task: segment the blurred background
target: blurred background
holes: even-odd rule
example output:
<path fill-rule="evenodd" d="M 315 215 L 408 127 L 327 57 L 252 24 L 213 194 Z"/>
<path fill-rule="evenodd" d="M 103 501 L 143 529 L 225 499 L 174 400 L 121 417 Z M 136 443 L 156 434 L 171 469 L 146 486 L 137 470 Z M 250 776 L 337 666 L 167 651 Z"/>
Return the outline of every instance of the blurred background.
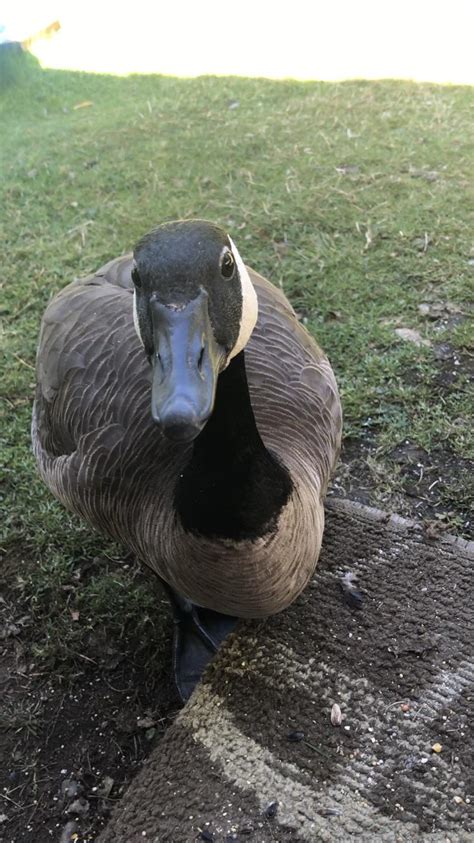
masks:
<path fill-rule="evenodd" d="M 265 0 L 242 0 L 233 7 L 218 0 L 177 0 L 173 4 L 160 2 L 150 5 L 148 0 L 138 0 L 112 12 L 109 5 L 85 0 L 81 3 L 62 0 L 4 0 L 0 14 L 1 39 L 27 42 L 27 46 L 45 67 L 123 74 L 136 73 L 157 73 L 184 76 L 214 74 L 324 80 L 392 78 L 434 82 L 468 84 L 474 82 L 474 64 L 472 56 L 472 35 L 474 31 L 474 0 L 393 0 L 382 3 L 378 0 L 334 0 L 330 2 L 300 0 L 279 4 Z"/>

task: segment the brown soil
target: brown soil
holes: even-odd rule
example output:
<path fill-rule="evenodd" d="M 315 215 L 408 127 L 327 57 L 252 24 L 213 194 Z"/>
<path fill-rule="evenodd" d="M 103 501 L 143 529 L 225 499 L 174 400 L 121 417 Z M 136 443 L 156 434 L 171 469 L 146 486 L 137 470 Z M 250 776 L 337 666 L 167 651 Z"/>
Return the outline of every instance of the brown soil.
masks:
<path fill-rule="evenodd" d="M 60 665 L 47 669 L 35 658 L 35 629 L 26 622 L 25 607 L 12 605 L 7 587 L 0 602 L 0 666 L 1 721 L 0 726 L 0 843 L 13 843 L 55 841 L 59 843 L 92 843 L 106 822 L 113 806 L 119 799 L 153 745 L 162 735 L 180 708 L 166 664 L 156 680 L 146 672 L 146 660 L 136 664 L 136 654 L 131 647 L 121 652 L 118 659 L 114 648 L 107 646 L 106 637 L 99 634 L 90 640 L 85 653 L 75 654 L 79 669 L 64 676 Z M 171 619 L 167 631 L 169 650 Z M 158 589 L 152 578 L 149 587 Z"/>
<path fill-rule="evenodd" d="M 345 440 L 341 461 L 329 493 L 339 497 L 343 497 L 423 521 L 434 532 L 448 530 L 467 539 L 474 538 L 471 506 L 473 495 L 474 461 L 457 457 L 450 449 L 439 447 L 430 453 L 409 440 L 403 440 L 381 460 L 375 438 L 368 436 L 362 440 Z"/>

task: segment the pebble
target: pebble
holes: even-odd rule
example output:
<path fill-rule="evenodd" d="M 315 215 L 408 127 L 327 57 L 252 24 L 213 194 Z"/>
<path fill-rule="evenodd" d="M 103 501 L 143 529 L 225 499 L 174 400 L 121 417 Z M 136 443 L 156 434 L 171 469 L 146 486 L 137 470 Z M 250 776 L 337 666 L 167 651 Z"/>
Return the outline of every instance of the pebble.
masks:
<path fill-rule="evenodd" d="M 89 813 L 90 808 L 89 801 L 81 797 L 75 800 L 65 809 L 68 814 L 75 814 L 79 816 L 84 817 Z"/>
<path fill-rule="evenodd" d="M 342 714 L 340 706 L 336 703 L 334 703 L 331 710 L 331 724 L 334 726 L 340 726 L 342 722 Z"/>

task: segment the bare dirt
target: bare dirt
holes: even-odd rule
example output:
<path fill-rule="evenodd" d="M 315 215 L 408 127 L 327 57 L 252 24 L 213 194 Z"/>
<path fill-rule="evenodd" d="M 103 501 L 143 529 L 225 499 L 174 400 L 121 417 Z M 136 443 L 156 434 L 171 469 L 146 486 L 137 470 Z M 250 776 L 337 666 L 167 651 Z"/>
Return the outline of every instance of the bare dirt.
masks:
<path fill-rule="evenodd" d="M 2 719 L 0 734 L 0 842 L 7 843 L 55 841 L 59 843 L 92 843 L 106 823 L 112 809 L 154 744 L 158 741 L 179 710 L 179 703 L 170 679 L 169 658 L 157 677 L 146 672 L 146 650 L 137 660 L 136 643 L 123 641 L 120 654 L 105 632 L 91 636 L 87 646 L 77 657 L 78 667 L 72 672 L 60 665 L 45 668 L 35 656 L 36 633 L 25 614 L 27 607 L 12 603 L 8 585 L 2 581 L 0 633 L 0 688 Z M 171 647 L 171 618 L 165 628 L 166 646 Z M 155 579 L 149 576 L 149 585 L 162 597 Z"/>
<path fill-rule="evenodd" d="M 473 538 L 472 508 L 474 468 L 474 461 L 458 457 L 449 448 L 440 446 L 429 452 L 407 439 L 401 442 L 384 456 L 384 470 L 377 458 L 378 447 L 375 439 L 369 435 L 365 439 L 347 440 L 344 444 L 342 458 L 334 479 L 330 494 L 391 511 L 406 517 L 421 520 L 434 534 L 447 530 L 468 539 Z"/>

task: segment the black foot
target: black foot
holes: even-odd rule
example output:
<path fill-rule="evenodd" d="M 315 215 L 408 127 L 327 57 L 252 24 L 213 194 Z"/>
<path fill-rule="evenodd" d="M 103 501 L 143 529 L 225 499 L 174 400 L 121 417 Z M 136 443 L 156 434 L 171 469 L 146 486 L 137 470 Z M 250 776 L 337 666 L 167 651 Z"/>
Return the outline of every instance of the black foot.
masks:
<path fill-rule="evenodd" d="M 237 618 L 219 613 L 212 610 L 199 607 L 182 597 L 163 581 L 163 585 L 172 605 L 175 624 L 173 643 L 173 670 L 175 683 L 180 697 L 183 703 L 188 700 L 201 677 L 206 667 L 217 651 L 220 645 L 234 628 L 238 622 Z"/>

